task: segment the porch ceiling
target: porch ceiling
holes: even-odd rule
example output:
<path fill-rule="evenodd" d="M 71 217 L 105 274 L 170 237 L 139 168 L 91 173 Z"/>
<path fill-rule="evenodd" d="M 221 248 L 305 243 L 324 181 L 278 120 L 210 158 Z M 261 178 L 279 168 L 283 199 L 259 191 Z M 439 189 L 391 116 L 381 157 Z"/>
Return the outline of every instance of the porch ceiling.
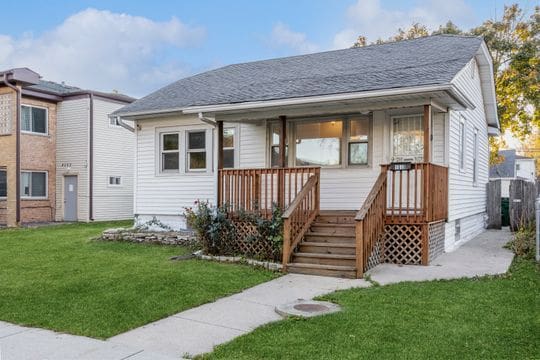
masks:
<path fill-rule="evenodd" d="M 260 104 L 259 106 L 242 108 L 242 106 L 234 107 L 234 103 L 231 109 L 209 109 L 210 111 L 201 111 L 206 116 L 212 117 L 220 121 L 235 122 L 254 121 L 273 118 L 283 115 L 290 117 L 355 113 L 364 113 L 377 110 L 416 107 L 428 104 L 432 104 L 435 110 L 444 112 L 448 109 L 459 110 L 465 110 L 469 104 L 465 104 L 444 90 L 438 90 L 409 94 L 401 94 L 369 97 L 354 99 L 344 99 L 294 104 L 268 105 Z"/>

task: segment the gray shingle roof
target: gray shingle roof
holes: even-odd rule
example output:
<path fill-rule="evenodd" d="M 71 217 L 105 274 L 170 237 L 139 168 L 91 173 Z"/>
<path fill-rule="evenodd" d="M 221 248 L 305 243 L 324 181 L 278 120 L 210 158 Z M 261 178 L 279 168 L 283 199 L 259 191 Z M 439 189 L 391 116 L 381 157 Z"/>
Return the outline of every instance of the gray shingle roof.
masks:
<path fill-rule="evenodd" d="M 501 156 L 504 157 L 504 161 L 502 163 L 490 166 L 490 170 L 489 174 L 490 178 L 511 178 L 515 177 L 515 165 L 517 159 L 533 159 L 526 156 L 517 155 L 515 149 L 511 149 L 509 150 L 501 150 L 497 153 Z"/>
<path fill-rule="evenodd" d="M 396 88 L 449 83 L 459 70 L 475 55 L 483 40 L 478 37 L 437 35 L 412 40 L 311 54 L 231 65 L 202 73 L 177 81 L 126 106 L 116 112 L 118 114 L 159 111 L 184 107 L 282 99 Z"/>
<path fill-rule="evenodd" d="M 51 93 L 60 96 L 75 92 L 79 92 L 83 89 L 76 87 L 45 80 L 40 80 L 38 84 L 26 87 L 29 89 L 39 91 L 43 91 Z"/>

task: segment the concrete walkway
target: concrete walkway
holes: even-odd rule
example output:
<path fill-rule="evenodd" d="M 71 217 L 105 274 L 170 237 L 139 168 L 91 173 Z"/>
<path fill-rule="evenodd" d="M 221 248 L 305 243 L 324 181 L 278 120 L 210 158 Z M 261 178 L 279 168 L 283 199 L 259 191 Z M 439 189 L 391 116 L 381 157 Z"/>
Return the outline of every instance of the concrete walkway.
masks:
<path fill-rule="evenodd" d="M 27 328 L 0 322 L 0 360 L 82 359 L 95 360 L 144 360 L 148 359 L 169 360 L 212 351 L 214 346 L 231 340 L 236 337 L 247 333 L 259 326 L 282 319 L 274 310 L 275 306 L 301 299 L 309 299 L 339 290 L 372 285 L 361 279 L 357 280 L 290 274 L 211 303 L 188 310 L 111 338 L 105 341 L 57 333 L 47 330 Z M 505 273 L 511 264 L 513 253 L 501 247 L 512 238 L 509 231 L 486 231 L 454 252 L 441 255 L 431 266 L 402 266 L 387 264 L 380 265 L 370 271 L 371 279 L 384 285 L 404 281 L 418 281 L 472 277 Z"/>
<path fill-rule="evenodd" d="M 422 281 L 442 279 L 451 279 L 502 274 L 507 272 L 512 262 L 514 256 L 511 251 L 503 248 L 506 243 L 512 239 L 511 231 L 507 230 L 487 230 L 472 240 L 468 242 L 453 252 L 443 254 L 434 260 L 430 266 L 382 264 L 374 268 L 368 272 L 372 280 L 382 285 L 407 281 Z"/>

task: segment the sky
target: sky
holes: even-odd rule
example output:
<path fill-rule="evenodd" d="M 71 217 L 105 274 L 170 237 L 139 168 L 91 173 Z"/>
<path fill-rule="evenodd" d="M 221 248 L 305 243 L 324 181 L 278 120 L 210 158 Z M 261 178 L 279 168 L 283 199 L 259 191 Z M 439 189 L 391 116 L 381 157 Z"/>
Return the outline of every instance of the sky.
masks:
<path fill-rule="evenodd" d="M 500 18 L 505 2 L 501 0 L 238 0 L 149 1 L 123 0 L 110 1 L 54 0 L 42 1 L 27 0 L 2 3 L 3 20 L 0 29 L 0 70 L 16 67 L 28 67 L 37 72 L 45 79 L 94 90 L 107 91 L 115 90 L 136 97 L 141 97 L 181 78 L 229 64 L 350 47 L 360 34 L 372 41 L 391 36 L 400 28 L 405 28 L 416 22 L 425 24 L 431 31 L 450 20 L 465 30 L 478 25 L 487 19 Z M 521 7 L 530 11 L 540 0 L 519 0 Z"/>

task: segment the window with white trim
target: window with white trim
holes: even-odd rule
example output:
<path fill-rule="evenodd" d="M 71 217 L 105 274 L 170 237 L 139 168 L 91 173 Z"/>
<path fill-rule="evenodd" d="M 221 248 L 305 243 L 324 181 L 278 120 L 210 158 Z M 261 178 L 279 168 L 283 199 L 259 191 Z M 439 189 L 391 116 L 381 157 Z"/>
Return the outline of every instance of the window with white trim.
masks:
<path fill-rule="evenodd" d="M 26 198 L 41 198 L 39 199 L 47 198 L 47 190 L 48 176 L 47 172 L 43 171 L 22 171 L 21 174 L 21 197 Z"/>
<path fill-rule="evenodd" d="M 223 168 L 235 168 L 235 148 L 236 128 L 224 128 L 223 133 Z"/>
<path fill-rule="evenodd" d="M 341 143 L 343 136 L 343 120 L 334 120 L 304 121 L 295 123 L 295 166 L 338 166 L 342 164 L 341 153 Z"/>
<path fill-rule="evenodd" d="M 115 116 L 109 116 L 109 126 L 114 127 L 120 127 L 119 117 Z"/>
<path fill-rule="evenodd" d="M 47 134 L 48 120 L 48 113 L 46 108 L 31 106 L 21 105 L 21 130 L 25 132 L 35 133 L 40 134 Z"/>
<path fill-rule="evenodd" d="M 407 115 L 405 116 L 396 116 L 392 118 L 393 132 L 392 146 L 393 152 L 393 161 L 402 161 L 419 162 L 423 161 L 424 140 L 423 121 L 423 115 Z"/>
<path fill-rule="evenodd" d="M 165 173 L 168 172 L 178 172 L 180 168 L 180 148 L 179 135 L 178 131 L 173 133 L 160 133 L 160 171 Z"/>
<path fill-rule="evenodd" d="M 200 130 L 202 131 L 196 130 L 198 131 L 187 131 L 186 152 L 187 163 L 186 164 L 186 171 L 192 171 L 196 172 L 201 171 L 206 171 L 207 165 L 206 135 L 206 130 Z"/>
<path fill-rule="evenodd" d="M 7 171 L 4 169 L 0 169 L 0 198 L 6 198 L 7 196 Z"/>
<path fill-rule="evenodd" d="M 466 139 L 466 132 L 465 121 L 463 117 L 460 118 L 459 127 L 459 168 L 464 171 L 465 165 L 465 161 Z"/>
<path fill-rule="evenodd" d="M 109 176 L 109 180 L 108 185 L 111 186 L 121 186 L 122 184 L 122 180 L 121 176 Z"/>
<path fill-rule="evenodd" d="M 370 125 L 369 118 L 351 119 L 349 123 L 348 154 L 348 165 L 368 165 L 368 159 L 369 131 Z"/>
<path fill-rule="evenodd" d="M 473 164 L 473 183 L 476 184 L 478 180 L 478 131 L 475 127 L 473 134 L 473 154 L 472 158 Z"/>

